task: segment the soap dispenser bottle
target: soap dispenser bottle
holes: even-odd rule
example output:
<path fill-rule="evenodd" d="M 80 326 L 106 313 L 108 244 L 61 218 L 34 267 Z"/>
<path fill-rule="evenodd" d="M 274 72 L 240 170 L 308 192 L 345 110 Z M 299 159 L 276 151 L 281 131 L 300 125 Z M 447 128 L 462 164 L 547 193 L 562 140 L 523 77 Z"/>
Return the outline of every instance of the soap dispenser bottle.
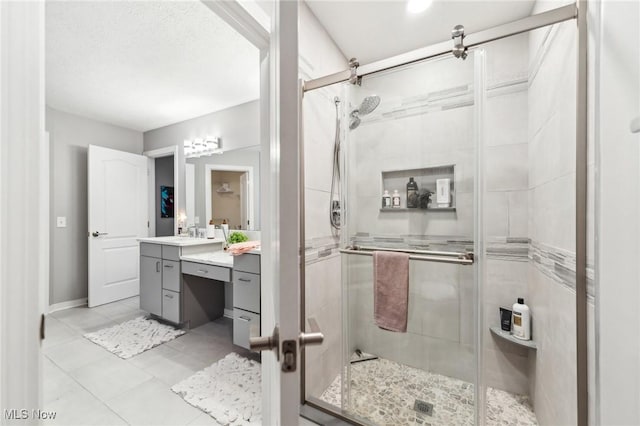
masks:
<path fill-rule="evenodd" d="M 388 191 L 389 190 L 384 190 L 384 193 L 382 197 L 382 208 L 391 208 L 392 204 L 391 196 Z"/>
<path fill-rule="evenodd" d="M 512 315 L 512 333 L 514 337 L 523 340 L 531 340 L 531 316 L 529 307 L 525 304 L 523 298 L 518 298 L 516 303 L 513 304 Z"/>
<path fill-rule="evenodd" d="M 392 207 L 395 208 L 400 208 L 401 206 L 401 202 L 400 195 L 398 192 L 398 190 L 394 190 L 394 192 L 392 196 Z"/>
<path fill-rule="evenodd" d="M 407 197 L 406 201 L 407 205 L 407 208 L 418 208 L 419 201 L 418 198 L 418 187 L 416 182 L 415 182 L 413 177 L 410 177 L 406 187 L 407 193 Z"/>

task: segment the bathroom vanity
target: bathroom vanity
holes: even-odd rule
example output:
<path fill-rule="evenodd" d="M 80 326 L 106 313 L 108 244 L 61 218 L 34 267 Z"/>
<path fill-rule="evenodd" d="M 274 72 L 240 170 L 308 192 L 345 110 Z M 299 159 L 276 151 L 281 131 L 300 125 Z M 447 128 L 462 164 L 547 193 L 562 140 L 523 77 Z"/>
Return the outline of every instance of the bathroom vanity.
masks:
<path fill-rule="evenodd" d="M 249 348 L 249 337 L 260 335 L 260 250 L 237 256 L 232 256 L 223 250 L 222 244 L 223 240 L 176 237 L 140 238 L 140 308 L 154 316 L 182 327 L 193 328 L 223 316 L 225 311 L 225 283 L 233 283 L 233 340 L 236 345 Z"/>

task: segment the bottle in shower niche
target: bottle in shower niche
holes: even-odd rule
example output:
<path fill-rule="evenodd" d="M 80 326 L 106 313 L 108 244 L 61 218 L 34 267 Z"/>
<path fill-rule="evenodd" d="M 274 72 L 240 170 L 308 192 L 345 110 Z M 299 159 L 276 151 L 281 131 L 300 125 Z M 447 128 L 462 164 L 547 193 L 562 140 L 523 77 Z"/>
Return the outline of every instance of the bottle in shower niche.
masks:
<path fill-rule="evenodd" d="M 407 204 L 407 208 L 418 208 L 419 203 L 418 188 L 417 183 L 415 182 L 413 177 L 410 177 L 406 187 L 407 193 L 407 198 L 406 202 Z"/>
<path fill-rule="evenodd" d="M 389 190 L 384 190 L 384 193 L 382 197 L 382 208 L 391 208 L 392 206 L 392 201 L 391 196 L 388 191 Z"/>
<path fill-rule="evenodd" d="M 395 208 L 400 208 L 401 206 L 401 202 L 400 195 L 398 192 L 398 190 L 394 190 L 392 197 L 392 207 Z"/>
<path fill-rule="evenodd" d="M 512 309 L 512 335 L 517 338 L 523 340 L 531 340 L 531 316 L 529 307 L 525 304 L 523 298 L 518 298 Z"/>

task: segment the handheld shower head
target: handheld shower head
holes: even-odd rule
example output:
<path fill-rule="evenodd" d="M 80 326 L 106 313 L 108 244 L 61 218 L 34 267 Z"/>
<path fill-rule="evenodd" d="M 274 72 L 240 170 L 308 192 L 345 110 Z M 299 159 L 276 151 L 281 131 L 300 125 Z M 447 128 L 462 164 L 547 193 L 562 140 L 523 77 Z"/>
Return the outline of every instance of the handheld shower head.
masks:
<path fill-rule="evenodd" d="M 356 129 L 361 123 L 360 115 L 367 115 L 373 112 L 379 105 L 381 100 L 379 96 L 375 95 L 371 95 L 364 98 L 360 105 L 350 113 L 350 119 L 349 126 L 350 130 Z"/>

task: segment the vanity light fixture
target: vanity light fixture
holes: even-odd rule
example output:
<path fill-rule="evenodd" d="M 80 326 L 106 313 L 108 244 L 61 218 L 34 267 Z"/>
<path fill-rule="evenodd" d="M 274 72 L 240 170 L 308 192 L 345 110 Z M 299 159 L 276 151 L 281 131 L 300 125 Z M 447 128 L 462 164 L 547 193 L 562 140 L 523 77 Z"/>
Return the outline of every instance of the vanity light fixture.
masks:
<path fill-rule="evenodd" d="M 412 14 L 417 14 L 422 12 L 426 10 L 432 4 L 432 0 L 408 0 L 407 7 L 407 11 Z"/>
<path fill-rule="evenodd" d="M 205 138 L 196 138 L 192 140 L 184 140 L 184 152 L 186 158 L 194 158 L 216 154 L 223 154 L 221 139 L 218 137 L 211 137 L 209 136 Z"/>

